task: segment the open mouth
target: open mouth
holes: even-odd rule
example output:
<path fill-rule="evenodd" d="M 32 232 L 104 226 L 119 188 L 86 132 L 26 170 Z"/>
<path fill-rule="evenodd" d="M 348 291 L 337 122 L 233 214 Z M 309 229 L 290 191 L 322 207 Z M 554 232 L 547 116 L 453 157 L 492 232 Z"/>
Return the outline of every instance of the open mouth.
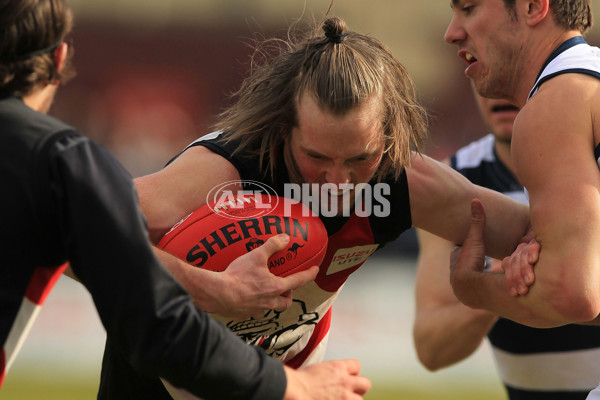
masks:
<path fill-rule="evenodd" d="M 468 64 L 471 64 L 477 61 L 477 60 L 472 54 L 467 52 L 466 54 L 465 52 L 464 58 Z"/>
<path fill-rule="evenodd" d="M 504 112 L 515 111 L 519 112 L 519 108 L 513 105 L 509 104 L 505 104 L 501 105 L 493 106 L 491 110 L 494 113 Z"/>
<path fill-rule="evenodd" d="M 332 198 L 337 198 L 344 197 L 348 192 L 349 194 L 352 188 L 352 185 L 342 185 L 344 186 L 335 189 L 331 188 L 330 187 L 327 191 L 328 195 Z"/>
<path fill-rule="evenodd" d="M 350 190 L 348 189 L 349 190 L 339 191 L 330 191 L 329 193 L 330 197 L 335 198 L 345 197 L 344 196 L 347 192 L 348 194 Z"/>

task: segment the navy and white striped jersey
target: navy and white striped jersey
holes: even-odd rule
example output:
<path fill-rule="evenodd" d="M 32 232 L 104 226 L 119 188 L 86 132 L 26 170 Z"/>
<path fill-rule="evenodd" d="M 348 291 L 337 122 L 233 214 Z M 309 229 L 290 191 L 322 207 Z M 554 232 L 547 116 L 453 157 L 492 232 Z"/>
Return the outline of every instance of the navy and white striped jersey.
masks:
<path fill-rule="evenodd" d="M 585 399 L 589 391 L 596 387 L 600 379 L 600 326 L 571 325 L 548 329 L 538 329 L 525 326 L 501 317 L 488 334 L 499 373 L 511 400 L 527 399 L 562 400 Z M 451 159 L 451 166 L 475 183 L 506 194 L 515 199 L 523 202 L 527 201 L 523 188 L 511 172 L 498 158 L 494 149 L 494 136 L 490 134 L 459 150 Z"/>

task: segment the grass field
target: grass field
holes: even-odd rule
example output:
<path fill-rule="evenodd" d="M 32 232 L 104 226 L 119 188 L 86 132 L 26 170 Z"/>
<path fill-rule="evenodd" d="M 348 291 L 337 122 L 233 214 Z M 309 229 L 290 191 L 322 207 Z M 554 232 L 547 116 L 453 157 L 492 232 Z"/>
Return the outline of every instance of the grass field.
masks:
<path fill-rule="evenodd" d="M 10 374 L 0 393 L 0 400 L 27 400 L 31 399 L 42 400 L 83 400 L 96 398 L 97 384 L 97 379 L 53 379 L 33 378 L 20 374 L 14 376 Z M 371 391 L 365 396 L 365 400 L 436 400 L 440 399 L 449 400 L 505 400 L 505 396 L 496 390 L 487 390 L 483 388 L 463 388 L 449 387 L 443 390 L 439 387 L 428 388 L 426 381 L 421 388 L 404 389 L 375 384 Z"/>

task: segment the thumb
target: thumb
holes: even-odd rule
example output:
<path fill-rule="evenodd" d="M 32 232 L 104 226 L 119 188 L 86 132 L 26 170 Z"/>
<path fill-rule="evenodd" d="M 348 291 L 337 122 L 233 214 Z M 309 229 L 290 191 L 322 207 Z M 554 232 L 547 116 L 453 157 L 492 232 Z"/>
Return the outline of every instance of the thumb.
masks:
<path fill-rule="evenodd" d="M 471 201 L 471 217 L 469 230 L 462 246 L 461 257 L 464 260 L 473 268 L 479 270 L 484 268 L 485 262 L 485 247 L 483 239 L 486 218 L 482 202 L 476 198 Z"/>
<path fill-rule="evenodd" d="M 253 250 L 258 252 L 267 259 L 277 252 L 283 250 L 288 244 L 290 240 L 289 235 L 285 234 L 281 234 L 271 237 L 262 245 L 257 249 Z"/>
<path fill-rule="evenodd" d="M 486 222 L 486 218 L 485 211 L 483 205 L 479 199 L 473 199 L 471 202 L 471 217 L 469 230 L 466 237 L 464 245 L 466 245 L 468 241 L 471 244 L 481 244 L 483 247 L 483 235 Z"/>

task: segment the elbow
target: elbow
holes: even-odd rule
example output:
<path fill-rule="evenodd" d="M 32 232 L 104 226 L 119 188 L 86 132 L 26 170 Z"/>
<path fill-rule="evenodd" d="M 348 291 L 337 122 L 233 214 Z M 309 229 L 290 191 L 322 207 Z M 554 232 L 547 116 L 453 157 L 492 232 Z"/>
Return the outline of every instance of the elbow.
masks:
<path fill-rule="evenodd" d="M 572 296 L 567 300 L 556 305 L 558 312 L 569 322 L 586 322 L 594 319 L 600 314 L 599 303 L 595 296 L 587 296 L 584 294 Z"/>
<path fill-rule="evenodd" d="M 566 323 L 586 322 L 595 319 L 600 313 L 600 295 L 599 288 L 588 282 L 578 286 L 571 283 L 567 283 L 560 285 L 556 291 L 550 297 L 550 305 Z"/>
<path fill-rule="evenodd" d="M 417 350 L 418 359 L 423 367 L 430 372 L 435 372 L 439 370 L 444 367 L 435 356 L 436 355 L 426 352 Z"/>
<path fill-rule="evenodd" d="M 436 351 L 434 347 L 428 344 L 426 339 L 422 338 L 415 330 L 413 336 L 416 354 L 419 361 L 424 368 L 431 372 L 434 372 L 444 367 L 445 366 L 440 357 L 440 352 Z"/>

